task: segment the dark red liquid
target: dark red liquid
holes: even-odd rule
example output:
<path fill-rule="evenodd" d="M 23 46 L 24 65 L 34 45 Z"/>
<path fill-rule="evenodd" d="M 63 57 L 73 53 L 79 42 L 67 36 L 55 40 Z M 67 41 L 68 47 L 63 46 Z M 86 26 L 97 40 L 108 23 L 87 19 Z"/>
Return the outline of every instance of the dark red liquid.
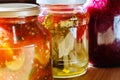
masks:
<path fill-rule="evenodd" d="M 94 8 L 94 6 L 91 7 L 87 10 L 89 10 L 91 15 L 90 22 L 89 27 L 90 25 L 89 32 L 89 44 L 90 42 L 89 48 L 90 52 L 89 50 L 90 61 L 94 66 L 101 67 L 119 67 L 120 65 L 120 0 L 107 0 L 107 2 L 105 6 L 101 8 Z M 104 1 L 106 0 L 102 0 L 100 1 Z"/>

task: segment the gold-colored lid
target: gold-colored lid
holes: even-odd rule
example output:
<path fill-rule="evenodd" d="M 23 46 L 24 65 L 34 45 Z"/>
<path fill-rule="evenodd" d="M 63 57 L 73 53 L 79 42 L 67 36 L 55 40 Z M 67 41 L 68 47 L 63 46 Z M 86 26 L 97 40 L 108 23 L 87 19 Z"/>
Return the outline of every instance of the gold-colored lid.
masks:
<path fill-rule="evenodd" d="M 39 9 L 38 5 L 34 4 L 24 3 L 1 3 L 0 6 L 0 18 L 5 18 L 18 17 L 23 17 L 30 16 L 34 16 L 39 14 Z"/>

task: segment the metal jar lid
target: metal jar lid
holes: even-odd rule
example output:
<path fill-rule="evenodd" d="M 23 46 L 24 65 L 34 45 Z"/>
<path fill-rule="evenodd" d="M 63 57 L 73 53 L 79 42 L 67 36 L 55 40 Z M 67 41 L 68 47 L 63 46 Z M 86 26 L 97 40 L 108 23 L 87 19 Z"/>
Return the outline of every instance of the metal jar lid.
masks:
<path fill-rule="evenodd" d="M 58 4 L 62 4 L 60 5 L 65 4 L 83 4 L 87 1 L 85 0 L 37 0 L 36 2 L 39 4 L 52 4 L 50 5 Z"/>
<path fill-rule="evenodd" d="M 32 16 L 34 16 L 39 14 L 39 9 L 38 5 L 26 3 L 1 3 L 0 6 L 0 18 L 5 18 L 18 17 Z"/>

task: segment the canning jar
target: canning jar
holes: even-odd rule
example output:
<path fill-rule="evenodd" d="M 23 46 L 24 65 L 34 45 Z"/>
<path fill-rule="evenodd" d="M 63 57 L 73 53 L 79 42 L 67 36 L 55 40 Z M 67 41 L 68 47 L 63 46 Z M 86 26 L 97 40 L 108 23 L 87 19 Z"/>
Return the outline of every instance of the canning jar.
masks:
<path fill-rule="evenodd" d="M 37 0 L 37 4 L 38 2 L 40 5 L 40 13 L 38 18 L 40 22 L 41 23 L 51 32 L 52 36 L 52 47 L 53 65 L 53 77 L 56 78 L 68 78 L 72 77 L 79 76 L 85 73 L 88 65 L 88 28 L 89 18 L 89 14 L 83 6 L 86 1 L 84 0 L 46 0 Z"/>
<path fill-rule="evenodd" d="M 89 10 L 91 15 L 90 22 L 90 29 L 89 34 L 90 36 L 89 41 L 90 45 L 89 48 L 90 52 L 89 57 L 90 55 L 90 61 L 94 66 L 99 67 L 120 67 L 120 0 L 91 0 L 93 4 L 92 3 L 92 7 L 90 4 L 88 10 Z"/>
<path fill-rule="evenodd" d="M 3 3 L 5 4 L 0 4 L 0 80 L 52 80 L 52 74 L 51 55 L 51 36 L 48 30 L 43 27 L 38 21 L 38 19 L 37 17 L 39 12 L 39 8 L 38 6 L 34 4 L 16 3 Z"/>

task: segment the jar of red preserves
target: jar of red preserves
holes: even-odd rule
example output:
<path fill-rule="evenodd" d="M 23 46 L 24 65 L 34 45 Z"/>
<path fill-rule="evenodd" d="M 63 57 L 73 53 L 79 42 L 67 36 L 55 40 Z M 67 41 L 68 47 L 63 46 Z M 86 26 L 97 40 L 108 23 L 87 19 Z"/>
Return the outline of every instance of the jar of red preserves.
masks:
<path fill-rule="evenodd" d="M 51 55 L 51 36 L 48 30 L 43 27 L 38 21 L 37 17 L 39 13 L 39 8 L 38 6 L 34 4 L 18 3 L 7 3 L 3 4 L 0 4 L 0 80 L 52 80 L 52 74 Z"/>
<path fill-rule="evenodd" d="M 120 0 L 90 0 L 91 2 L 91 4 L 89 6 L 88 10 L 89 10 L 91 15 L 90 22 L 90 32 L 89 30 L 90 39 L 89 37 L 90 44 L 89 48 L 90 61 L 94 66 L 101 67 L 120 67 Z"/>
<path fill-rule="evenodd" d="M 51 32 L 52 36 L 52 41 L 53 39 L 52 45 L 53 63 L 53 77 L 56 78 L 68 78 L 72 77 L 79 76 L 85 73 L 87 68 L 88 62 L 88 28 L 89 18 L 89 14 L 84 7 L 84 2 L 85 4 L 86 0 L 49 0 L 37 0 L 37 4 L 38 2 L 40 5 L 40 13 L 38 18 L 41 23 Z"/>

